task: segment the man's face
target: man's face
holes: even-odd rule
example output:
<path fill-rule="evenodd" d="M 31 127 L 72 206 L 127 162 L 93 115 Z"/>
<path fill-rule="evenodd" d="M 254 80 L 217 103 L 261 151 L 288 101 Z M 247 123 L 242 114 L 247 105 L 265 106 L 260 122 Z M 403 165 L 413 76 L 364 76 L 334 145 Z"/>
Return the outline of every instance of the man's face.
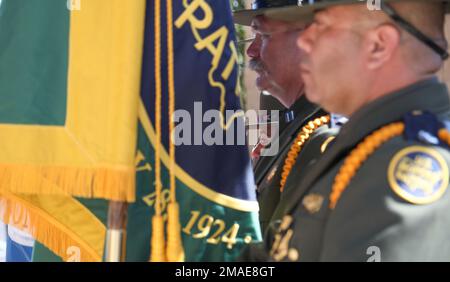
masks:
<path fill-rule="evenodd" d="M 319 104 L 325 109 L 332 112 L 348 115 L 358 99 L 355 95 L 362 89 L 361 86 L 364 82 L 364 69 L 362 65 L 361 35 L 354 29 L 354 15 L 348 6 L 338 6 L 319 11 L 315 14 L 314 21 L 304 32 L 297 42 L 304 53 L 301 64 L 301 75 L 304 81 L 306 90 L 305 91 L 307 97 L 311 102 Z"/>
<path fill-rule="evenodd" d="M 263 16 L 258 16 L 253 20 L 252 25 L 255 35 L 255 39 L 248 48 L 247 53 L 250 58 L 250 68 L 258 73 L 256 84 L 258 88 L 269 92 L 288 108 L 295 101 L 297 97 L 292 97 L 303 91 L 303 85 L 299 74 L 300 50 L 296 43 L 297 38 L 302 29 L 299 26 L 295 27 L 284 22 L 269 19 Z"/>

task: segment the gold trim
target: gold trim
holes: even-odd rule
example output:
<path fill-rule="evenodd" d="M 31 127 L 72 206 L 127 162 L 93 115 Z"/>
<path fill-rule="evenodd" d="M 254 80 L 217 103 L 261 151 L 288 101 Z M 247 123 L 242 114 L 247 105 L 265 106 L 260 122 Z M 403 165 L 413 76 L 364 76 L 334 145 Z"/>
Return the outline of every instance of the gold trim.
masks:
<path fill-rule="evenodd" d="M 331 142 L 334 140 L 336 136 L 331 136 L 327 138 L 321 146 L 321 148 L 320 148 L 322 155 L 325 152 Z"/>
<path fill-rule="evenodd" d="M 173 29 L 172 2 L 167 0 L 167 47 L 168 75 L 168 79 L 169 109 L 168 117 L 169 123 L 169 128 L 170 136 L 174 131 L 175 123 L 172 119 L 174 115 L 175 109 L 175 93 L 174 70 Z M 170 184 L 171 202 L 176 202 L 176 184 L 174 172 L 175 158 L 175 146 L 174 141 L 171 136 L 169 144 L 169 149 L 170 163 L 169 168 L 170 180 Z"/>
<path fill-rule="evenodd" d="M 220 91 L 220 118 L 221 124 L 222 129 L 227 130 L 229 129 L 234 119 L 245 116 L 245 114 L 241 111 L 239 111 L 234 114 L 227 120 L 225 119 L 226 95 L 227 94 L 225 85 L 219 81 L 215 81 L 213 76 L 219 66 L 218 62 L 214 64 L 214 59 L 211 63 L 211 67 L 208 73 L 208 79 L 211 87 L 218 88 Z M 192 33 L 196 40 L 197 44 L 203 40 L 200 34 L 195 26 L 191 24 L 191 29 Z M 234 56 L 236 61 L 234 65 L 236 65 L 238 60 L 236 49 L 233 41 L 229 41 L 229 45 L 232 52 L 232 57 Z M 205 15 L 205 21 L 213 21 L 214 15 L 209 13 Z M 183 0 L 183 6 L 187 10 L 190 4 L 187 0 Z M 214 52 L 207 48 L 212 56 L 215 57 Z M 238 79 L 237 81 L 236 90 L 239 86 Z M 238 96 L 237 90 L 235 95 Z M 227 34 L 229 32 L 227 28 Z M 174 24 L 177 25 L 177 23 Z M 221 27 L 224 28 L 224 26 Z"/>
<path fill-rule="evenodd" d="M 179 206 L 176 200 L 176 180 L 174 168 L 176 162 L 175 149 L 175 144 L 171 138 L 170 138 L 169 148 L 170 164 L 169 168 L 170 178 L 170 202 L 167 208 L 167 240 L 166 253 L 167 261 L 172 262 L 183 262 L 185 257 L 181 235 L 181 228 L 179 212 Z M 169 110 L 168 116 L 170 137 L 171 135 L 174 131 L 175 123 L 172 119 L 175 111 L 175 93 L 174 70 L 173 31 L 173 12 L 172 1 L 166 1 L 167 23 L 167 47 L 168 74 Z"/>
<path fill-rule="evenodd" d="M 305 143 L 309 140 L 315 131 L 323 125 L 330 123 L 330 118 L 329 114 L 324 116 L 320 117 L 310 121 L 304 126 L 301 129 L 291 146 L 289 151 L 286 156 L 284 162 L 282 169 L 280 184 L 280 192 L 283 192 L 287 180 L 297 160 L 298 155 L 299 155 L 303 148 Z"/>
<path fill-rule="evenodd" d="M 69 46 L 67 76 L 66 122 L 64 126 L 21 125 L 0 124 L 0 191 L 8 191 L 26 194 L 45 194 L 70 195 L 88 198 L 101 198 L 131 202 L 135 202 L 135 171 L 134 162 L 136 139 L 136 110 L 140 92 L 143 37 L 145 18 L 145 1 L 98 0 L 83 2 L 83 12 L 70 12 Z M 49 185 L 40 180 L 42 176 L 56 185 Z M 128 73 L 124 77 L 124 69 Z"/>
<path fill-rule="evenodd" d="M 236 199 L 227 195 L 216 192 L 202 184 L 190 176 L 189 174 L 176 164 L 175 165 L 175 173 L 176 177 L 192 190 L 211 201 L 229 208 L 246 212 L 255 212 L 259 211 L 259 207 L 257 201 L 251 201 Z M 146 133 L 153 147 L 156 147 L 155 136 L 155 132 L 146 111 L 142 100 L 140 100 L 139 107 L 139 118 Z M 169 156 L 164 147 L 161 145 L 161 161 L 167 168 L 169 164 Z"/>
<path fill-rule="evenodd" d="M 416 204 L 428 204 L 433 202 L 441 198 L 447 189 L 449 182 L 448 175 L 449 177 L 449 171 L 448 166 L 445 160 L 440 153 L 433 149 L 420 146 L 411 146 L 398 151 L 391 161 L 388 168 L 388 180 L 391 187 L 394 192 L 403 199 L 411 203 Z M 395 179 L 395 170 L 397 165 L 402 158 L 406 156 L 410 153 L 417 153 L 420 152 L 431 155 L 440 165 L 442 169 L 443 178 L 441 186 L 433 196 L 425 199 L 419 198 L 410 194 L 405 192 L 405 190 L 400 187 Z"/>
<path fill-rule="evenodd" d="M 154 102 L 155 110 L 155 124 L 156 134 L 155 132 L 156 143 L 161 143 L 161 109 L 162 89 L 161 66 L 161 31 L 160 22 L 161 18 L 160 14 L 160 10 L 161 0 L 155 0 L 154 5 L 155 12 L 154 19 L 155 31 L 154 29 L 155 37 L 154 43 L 155 59 L 155 64 L 154 68 L 155 72 L 155 104 Z M 161 216 L 161 194 L 162 188 L 161 177 L 160 154 L 160 145 L 154 149 L 155 157 L 155 189 L 156 193 L 155 206 L 155 215 Z"/>
<path fill-rule="evenodd" d="M 83 205 L 72 197 L 68 196 L 39 196 L 17 195 L 7 192 L 0 192 L 0 219 L 7 224 L 10 224 L 20 229 L 30 233 L 36 240 L 42 243 L 65 261 L 68 259 L 67 249 L 72 246 L 80 247 L 80 261 L 87 262 L 91 261 L 98 262 L 102 261 L 105 234 L 106 229 L 102 222 Z M 71 215 L 66 214 L 68 210 L 71 210 Z M 74 211 L 77 215 L 76 217 L 72 216 Z"/>
<path fill-rule="evenodd" d="M 345 159 L 343 164 L 340 168 L 334 180 L 331 193 L 329 197 L 329 209 L 334 210 L 342 194 L 347 188 L 350 182 L 363 164 L 371 154 L 373 154 L 379 147 L 393 138 L 402 134 L 405 126 L 402 122 L 397 122 L 385 126 L 368 135 L 364 140 L 355 147 Z"/>

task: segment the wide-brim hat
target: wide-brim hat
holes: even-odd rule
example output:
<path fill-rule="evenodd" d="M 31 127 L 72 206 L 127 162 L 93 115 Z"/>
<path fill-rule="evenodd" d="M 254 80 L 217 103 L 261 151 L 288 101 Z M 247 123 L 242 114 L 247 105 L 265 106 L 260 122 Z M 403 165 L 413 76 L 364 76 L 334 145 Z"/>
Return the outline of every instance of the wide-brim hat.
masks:
<path fill-rule="evenodd" d="M 314 13 L 317 10 L 336 5 L 364 4 L 368 2 L 364 1 L 358 0 L 302 0 L 304 1 L 296 0 L 255 0 L 252 5 L 251 9 L 238 10 L 233 12 L 234 22 L 237 24 L 249 26 L 255 16 L 263 15 L 272 19 L 290 22 L 295 21 L 303 21 L 308 22 L 312 21 Z M 412 2 L 416 1 L 437 2 L 449 2 L 450 0 L 381 0 L 387 3 L 390 2 Z M 447 5 L 447 13 L 449 12 L 450 5 Z"/>

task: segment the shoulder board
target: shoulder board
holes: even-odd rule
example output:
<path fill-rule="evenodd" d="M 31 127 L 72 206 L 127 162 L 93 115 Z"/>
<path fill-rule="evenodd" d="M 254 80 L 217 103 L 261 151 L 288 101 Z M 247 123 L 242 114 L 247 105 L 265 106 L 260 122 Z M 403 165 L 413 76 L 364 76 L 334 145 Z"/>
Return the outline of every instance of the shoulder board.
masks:
<path fill-rule="evenodd" d="M 439 130 L 446 128 L 446 124 L 438 119 L 438 117 L 432 113 L 425 111 L 414 111 L 409 113 L 404 116 L 404 121 L 405 127 L 404 136 L 406 140 L 411 141 L 415 141 L 430 145 L 438 145 L 444 147 L 448 147 L 447 143 L 443 142 L 439 137 Z"/>

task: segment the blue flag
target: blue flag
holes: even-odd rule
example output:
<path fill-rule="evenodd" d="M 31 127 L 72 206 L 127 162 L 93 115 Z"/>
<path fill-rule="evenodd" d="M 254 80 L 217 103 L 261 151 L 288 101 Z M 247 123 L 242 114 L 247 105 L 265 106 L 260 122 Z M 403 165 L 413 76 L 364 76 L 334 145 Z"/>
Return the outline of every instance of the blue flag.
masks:
<path fill-rule="evenodd" d="M 127 260 L 141 260 L 150 256 L 151 219 L 159 204 L 161 214 L 165 217 L 170 198 L 180 205 L 179 221 L 186 261 L 233 261 L 246 244 L 261 240 L 257 214 L 258 208 L 252 171 L 247 147 L 245 143 L 244 120 L 237 91 L 238 68 L 233 24 L 228 0 L 157 1 L 147 1 L 147 8 L 142 77 L 142 88 L 139 118 L 137 164 L 137 202 L 129 207 L 128 224 Z M 161 180 L 161 188 L 154 187 Z M 169 141 L 172 132 L 173 142 Z"/>

